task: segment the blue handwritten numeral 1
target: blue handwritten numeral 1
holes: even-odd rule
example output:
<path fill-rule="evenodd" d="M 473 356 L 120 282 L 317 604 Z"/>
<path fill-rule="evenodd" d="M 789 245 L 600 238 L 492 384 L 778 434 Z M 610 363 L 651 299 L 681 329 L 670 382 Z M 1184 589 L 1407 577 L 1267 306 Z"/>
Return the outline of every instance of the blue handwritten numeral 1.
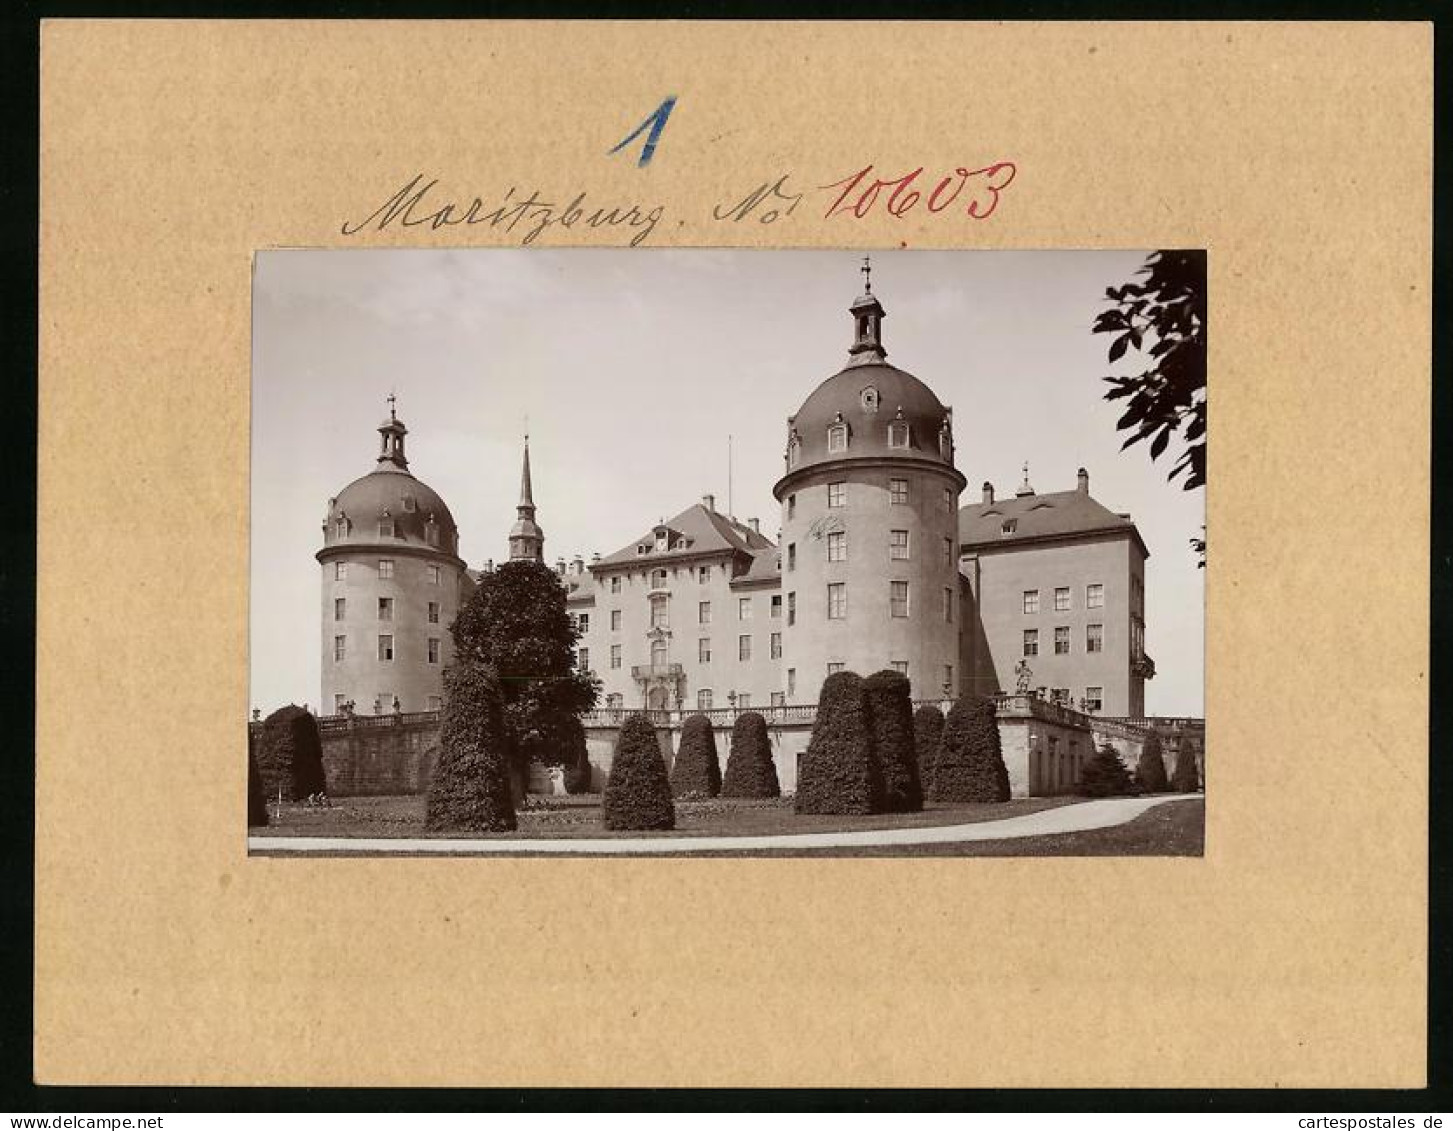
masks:
<path fill-rule="evenodd" d="M 665 98 L 652 114 L 648 117 L 626 137 L 609 151 L 609 155 L 615 154 L 632 142 L 649 128 L 649 132 L 637 163 L 640 168 L 649 164 L 654 154 L 658 141 L 676 102 L 676 96 L 672 95 Z"/>

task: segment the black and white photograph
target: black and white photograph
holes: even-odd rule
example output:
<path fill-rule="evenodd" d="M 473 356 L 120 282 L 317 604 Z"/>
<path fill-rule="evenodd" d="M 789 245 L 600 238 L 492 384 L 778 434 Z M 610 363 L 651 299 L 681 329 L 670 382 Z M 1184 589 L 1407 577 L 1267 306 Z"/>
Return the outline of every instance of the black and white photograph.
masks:
<path fill-rule="evenodd" d="M 248 848 L 253 855 L 1196 856 L 1203 854 L 1207 752 L 1204 699 L 1207 268 L 1202 250 L 841 250 L 535 249 L 265 250 L 255 255 L 253 281 Z"/>

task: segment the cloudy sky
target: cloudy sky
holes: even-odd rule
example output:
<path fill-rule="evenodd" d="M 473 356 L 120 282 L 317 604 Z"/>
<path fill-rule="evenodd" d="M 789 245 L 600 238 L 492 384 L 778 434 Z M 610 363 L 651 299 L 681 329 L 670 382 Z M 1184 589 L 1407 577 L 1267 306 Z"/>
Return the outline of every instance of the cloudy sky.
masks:
<path fill-rule="evenodd" d="M 442 495 L 459 523 L 461 554 L 471 566 L 505 557 L 519 483 L 521 437 L 528 419 L 535 491 L 548 559 L 613 552 L 708 492 L 726 509 L 730 434 L 732 507 L 739 518 L 758 516 L 770 537 L 779 525 L 770 486 L 781 473 L 786 417 L 846 360 L 852 326 L 845 308 L 861 290 L 860 251 L 475 250 L 269 251 L 257 255 L 254 278 L 252 445 L 252 706 L 319 699 L 319 569 L 314 559 L 327 499 L 372 467 L 391 389 L 408 430 L 410 469 Z M 1145 252 L 890 252 L 874 254 L 873 287 L 888 312 L 883 331 L 890 361 L 922 378 L 954 412 L 958 465 L 970 482 L 963 501 L 977 500 L 981 481 L 1012 492 L 1026 460 L 1038 492 L 1072 489 L 1079 465 L 1089 468 L 1093 495 L 1112 510 L 1131 512 L 1152 555 L 1147 566 L 1147 647 L 1159 670 L 1146 689 L 1150 714 L 1202 714 L 1203 577 L 1186 542 L 1203 524 L 1204 495 L 1165 482 L 1172 452 L 1152 465 L 1143 444 L 1120 453 L 1119 408 L 1102 400 L 1107 339 L 1088 333 L 1106 287 L 1129 279 Z"/>

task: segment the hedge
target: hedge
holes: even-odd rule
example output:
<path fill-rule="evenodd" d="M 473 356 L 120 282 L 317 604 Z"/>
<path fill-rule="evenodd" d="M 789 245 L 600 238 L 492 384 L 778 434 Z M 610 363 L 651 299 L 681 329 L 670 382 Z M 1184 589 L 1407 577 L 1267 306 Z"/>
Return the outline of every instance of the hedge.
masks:
<path fill-rule="evenodd" d="M 247 822 L 249 828 L 266 826 L 270 823 L 261 775 L 257 762 L 255 751 L 255 741 L 252 729 L 249 725 L 248 741 Z"/>
<path fill-rule="evenodd" d="M 963 697 L 955 702 L 945 722 L 939 758 L 934 771 L 931 800 L 945 802 L 1002 802 L 1010 799 L 1010 790 L 1007 769 L 1002 757 L 994 700 L 981 697 Z"/>
<path fill-rule="evenodd" d="M 1075 790 L 1081 796 L 1100 797 L 1127 795 L 1135 792 L 1131 777 L 1113 747 L 1108 744 L 1101 745 L 1083 769 Z"/>
<path fill-rule="evenodd" d="M 915 748 L 921 784 L 925 796 L 930 795 L 934 772 L 941 749 L 941 742 L 944 729 L 944 715 L 936 706 L 922 705 L 913 714 Z"/>
<path fill-rule="evenodd" d="M 870 675 L 863 683 L 875 753 L 883 779 L 885 810 L 891 812 L 916 812 L 923 808 L 923 794 L 917 759 L 912 702 L 908 677 L 888 668 Z"/>
<path fill-rule="evenodd" d="M 671 790 L 655 727 L 644 715 L 634 714 L 627 717 L 619 733 L 602 804 L 603 824 L 609 830 L 668 830 L 674 828 L 675 816 Z"/>
<path fill-rule="evenodd" d="M 728 759 L 720 796 L 730 798 L 766 799 L 779 797 L 781 792 L 774 762 L 765 718 L 757 711 L 745 711 L 738 714 L 733 726 Z"/>
<path fill-rule="evenodd" d="M 1180 742 L 1171 783 L 1172 787 L 1176 792 L 1195 793 L 1200 785 L 1193 744 L 1183 738 Z"/>
<path fill-rule="evenodd" d="M 843 670 L 828 676 L 821 689 L 815 722 L 808 747 L 800 759 L 795 806 L 796 812 L 814 814 L 870 814 L 884 811 L 884 788 L 882 774 L 872 747 L 871 728 L 861 676 Z"/>
<path fill-rule="evenodd" d="M 692 714 L 683 723 L 679 747 L 672 766 L 670 782 L 673 796 L 678 798 L 688 795 L 715 797 L 721 793 L 722 775 L 712 726 L 705 714 Z"/>
<path fill-rule="evenodd" d="M 561 729 L 565 736 L 565 760 L 564 785 L 567 793 L 574 795 L 589 793 L 592 785 L 593 771 L 589 758 L 583 725 L 578 717 L 572 717 L 561 723 Z"/>
<path fill-rule="evenodd" d="M 257 752 L 257 760 L 265 797 L 278 797 L 279 789 L 286 800 L 300 801 L 317 793 L 326 793 L 326 780 L 322 757 L 321 739 L 316 718 L 304 708 L 291 704 L 275 710 L 264 722 Z"/>
<path fill-rule="evenodd" d="M 428 793 L 425 827 L 430 831 L 463 830 L 479 832 L 511 831 L 517 827 L 510 781 L 510 745 L 505 725 L 503 697 L 497 672 L 490 666 L 469 658 L 458 658 L 445 672 L 439 758 Z"/>
<path fill-rule="evenodd" d="M 1162 750 L 1162 744 L 1159 736 L 1152 732 L 1145 739 L 1135 772 L 1135 781 L 1145 793 L 1167 792 L 1169 785 Z"/>

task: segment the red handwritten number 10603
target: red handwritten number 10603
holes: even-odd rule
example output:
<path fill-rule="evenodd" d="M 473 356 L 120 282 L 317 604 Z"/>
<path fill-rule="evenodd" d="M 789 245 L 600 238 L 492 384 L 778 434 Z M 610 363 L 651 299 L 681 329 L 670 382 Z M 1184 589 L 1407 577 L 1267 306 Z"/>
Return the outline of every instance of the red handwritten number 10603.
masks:
<path fill-rule="evenodd" d="M 992 215 L 997 206 L 1000 194 L 1014 179 L 1016 168 L 1012 162 L 1001 162 L 974 170 L 957 167 L 952 174 L 942 177 L 930 190 L 926 181 L 919 187 L 914 186 L 924 171 L 921 166 L 896 179 L 868 178 L 873 171 L 871 164 L 840 181 L 818 187 L 825 189 L 842 188 L 841 192 L 824 214 L 826 219 L 846 211 L 859 218 L 865 218 L 885 195 L 884 208 L 891 215 L 899 218 L 922 202 L 930 212 L 939 213 L 956 203 L 966 187 L 970 190 L 964 214 L 975 219 L 984 219 Z"/>

